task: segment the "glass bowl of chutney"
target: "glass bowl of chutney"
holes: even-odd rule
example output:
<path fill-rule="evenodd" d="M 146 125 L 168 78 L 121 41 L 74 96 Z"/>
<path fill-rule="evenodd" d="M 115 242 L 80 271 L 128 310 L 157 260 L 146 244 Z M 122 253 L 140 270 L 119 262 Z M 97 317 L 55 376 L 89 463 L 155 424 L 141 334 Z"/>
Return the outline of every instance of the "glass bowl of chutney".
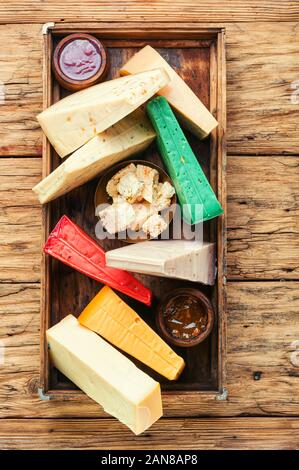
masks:
<path fill-rule="evenodd" d="M 204 341 L 209 335 L 213 328 L 215 315 L 213 307 L 208 297 L 199 290 L 194 288 L 179 288 L 168 293 L 161 302 L 158 308 L 156 319 L 157 327 L 161 336 L 170 344 L 181 347 L 192 347 Z"/>

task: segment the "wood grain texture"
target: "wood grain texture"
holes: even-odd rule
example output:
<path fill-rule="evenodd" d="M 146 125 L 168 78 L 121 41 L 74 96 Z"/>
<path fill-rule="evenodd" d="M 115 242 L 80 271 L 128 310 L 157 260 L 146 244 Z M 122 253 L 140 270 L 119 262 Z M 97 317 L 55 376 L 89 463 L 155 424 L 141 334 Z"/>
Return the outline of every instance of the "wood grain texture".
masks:
<path fill-rule="evenodd" d="M 227 73 L 228 119 L 227 126 L 228 152 L 236 154 L 275 154 L 298 153 L 298 143 L 299 99 L 298 92 L 293 98 L 297 103 L 292 103 L 292 96 L 295 91 L 292 87 L 299 87 L 299 25 L 294 23 L 270 23 L 262 25 L 233 25 L 227 32 L 228 45 L 227 50 Z"/>
<path fill-rule="evenodd" d="M 291 104 L 292 85 L 299 79 L 298 52 L 298 2 L 283 1 L 245 2 L 201 2 L 158 0 L 154 6 L 137 2 L 74 2 L 29 2 L 22 0 L 0 5 L 0 22 L 36 22 L 32 24 L 0 25 L 1 44 L 0 51 L 0 80 L 4 83 L 5 102 L 0 104 L 0 156 L 23 156 L 28 158 L 11 159 L 5 158 L 0 161 L 0 317 L 0 338 L 5 346 L 5 367 L 0 367 L 0 448 L 116 448 L 196 448 L 213 449 L 248 448 L 299 449 L 298 418 L 284 418 L 299 415 L 298 382 L 299 373 L 298 332 L 298 282 L 290 281 L 298 278 L 298 197 L 298 157 L 280 157 L 285 153 L 298 154 L 298 104 Z M 41 22 L 66 19 L 73 21 L 108 21 L 112 19 L 117 23 L 136 20 L 149 27 L 153 21 L 175 21 L 188 28 L 186 21 L 213 22 L 227 28 L 228 151 L 235 155 L 267 154 L 269 158 L 228 158 L 229 279 L 257 279 L 261 282 L 228 282 L 228 399 L 224 401 L 203 402 L 197 409 L 189 409 L 187 400 L 169 402 L 165 415 L 171 418 L 160 420 L 148 433 L 136 438 L 114 419 L 85 419 L 105 416 L 90 399 L 79 405 L 76 401 L 52 403 L 40 400 L 37 394 L 39 379 L 39 327 L 41 210 L 30 189 L 41 177 L 41 161 L 27 157 L 41 155 L 41 135 L 35 117 L 42 107 L 41 63 L 42 53 Z M 291 280 L 277 282 L 263 282 L 272 278 Z M 239 415 L 260 415 L 256 419 Z M 267 414 L 281 417 L 264 418 Z M 221 418 L 204 418 L 208 415 Z M 182 418 L 188 414 L 192 419 Z"/>
<path fill-rule="evenodd" d="M 243 413 L 272 414 L 280 415 L 285 413 L 292 414 L 299 414 L 299 368 L 291 363 L 291 352 L 297 349 L 292 344 L 299 336 L 299 286 L 298 282 L 239 282 L 228 284 L 228 323 L 227 327 L 228 363 L 228 378 L 229 402 L 242 403 Z"/>
<path fill-rule="evenodd" d="M 299 173 L 299 157 L 264 157 L 248 158 L 229 157 L 228 162 L 227 180 L 228 186 L 228 278 L 233 279 L 299 279 L 299 204 L 298 195 Z"/>
<path fill-rule="evenodd" d="M 298 231 L 299 233 L 298 211 L 299 157 L 239 157 L 230 156 L 228 160 L 227 174 L 228 192 L 228 205 L 227 209 L 228 219 L 228 279 L 299 279 L 298 259 L 299 254 Z M 0 254 L 0 280 L 7 282 L 40 282 L 41 236 L 41 209 L 31 189 L 41 178 L 41 158 L 1 158 L 0 163 L 0 177 L 1 181 L 0 194 L 0 242 L 2 246 Z"/>
<path fill-rule="evenodd" d="M 299 104 L 292 104 L 291 97 L 296 90 L 292 88 L 299 79 L 299 23 L 283 23 L 234 23 L 221 24 L 226 27 L 227 79 L 227 109 L 228 115 L 227 128 L 228 154 L 271 154 L 298 153 L 299 139 L 297 128 L 299 117 Z M 42 109 L 42 79 L 41 75 L 42 47 L 41 25 L 20 25 L 0 25 L 0 36 L 7 47 L 0 47 L 0 79 L 4 84 L 6 99 L 4 104 L 0 104 L 0 155 L 21 155 L 41 155 L 42 142 L 41 133 L 36 120 L 36 114 Z M 116 26 L 121 29 L 121 23 Z M 294 95 L 294 101 L 299 97 Z M 189 28 L 187 23 L 184 28 Z"/>
<path fill-rule="evenodd" d="M 41 235 L 41 208 L 37 203 L 32 188 L 41 178 L 41 159 L 2 158 L 0 161 L 0 179 L 1 183 L 0 188 L 0 243 L 1 247 L 0 254 L 0 281 L 11 282 L 17 282 L 26 280 L 26 282 L 35 282 L 40 280 Z"/>
<path fill-rule="evenodd" d="M 57 0 L 52 0 L 45 2 L 41 0 L 35 0 L 31 1 L 25 0 L 18 1 L 10 0 L 0 7 L 0 21 L 4 23 L 36 23 L 52 21 L 71 21 L 75 22 L 90 21 L 104 21 L 111 20 L 120 22 L 133 21 L 151 22 L 158 21 L 167 21 L 171 17 L 173 21 L 181 22 L 198 20 L 198 22 L 277 21 L 299 20 L 298 2 L 286 0 L 276 1 L 265 1 L 251 0 L 244 2 L 240 0 L 216 0 L 202 1 L 182 0 L 176 3 L 169 0 L 160 0 L 153 2 L 141 2 L 137 0 L 125 1 L 116 1 L 110 2 L 106 0 L 85 0 L 84 2 L 68 0 L 62 3 Z"/>
<path fill-rule="evenodd" d="M 114 450 L 118 449 L 135 450 L 143 450 L 158 449 L 167 450 L 183 449 L 215 450 L 242 449 L 255 450 L 259 449 L 288 450 L 299 448 L 299 420 L 292 418 L 240 418 L 210 419 L 174 419 L 170 420 L 162 419 L 153 425 L 150 429 L 140 436 L 136 436 L 115 420 L 107 419 L 103 420 L 97 419 L 90 420 L 78 419 L 45 419 L 41 420 L 31 419 L 29 423 L 25 420 L 1 420 L 0 435 L 0 446 L 2 450 L 19 449 L 57 449 Z"/>
<path fill-rule="evenodd" d="M 0 25 L 0 35 L 1 39 L 0 56 L 1 67 L 0 72 L 0 155 L 41 155 L 41 132 L 35 116 L 42 110 L 42 38 L 40 25 Z"/>
<path fill-rule="evenodd" d="M 196 406 L 190 406 L 190 395 L 169 395 L 164 411 L 166 417 L 179 417 L 259 415 L 274 415 L 279 416 L 290 415 L 299 416 L 299 360 L 297 366 L 290 360 L 299 357 L 293 342 L 299 340 L 299 282 L 229 282 L 227 288 L 228 298 L 227 321 L 227 379 L 228 399 L 223 401 L 212 399 L 204 399 Z M 39 284 L 1 284 L 0 285 L 0 315 L 3 320 L 0 331 L 0 338 L 5 348 L 5 363 L 0 375 L 0 418 L 25 417 L 106 417 L 100 407 L 86 397 L 79 405 L 78 399 L 67 401 L 41 401 L 37 394 L 39 379 L 39 307 L 40 294 Z"/>

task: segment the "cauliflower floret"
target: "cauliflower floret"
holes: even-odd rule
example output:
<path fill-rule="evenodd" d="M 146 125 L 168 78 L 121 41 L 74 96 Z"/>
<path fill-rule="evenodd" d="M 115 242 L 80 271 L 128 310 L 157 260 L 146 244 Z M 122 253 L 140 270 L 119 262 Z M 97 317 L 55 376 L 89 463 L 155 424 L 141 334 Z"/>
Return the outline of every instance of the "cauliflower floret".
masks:
<path fill-rule="evenodd" d="M 135 164 L 131 163 L 130 164 L 118 171 L 112 178 L 114 180 L 118 182 L 119 182 L 120 178 L 125 175 L 129 173 L 136 173 L 136 168 Z"/>
<path fill-rule="evenodd" d="M 135 213 L 133 207 L 129 203 L 125 202 L 118 202 L 120 203 L 115 203 L 104 209 L 98 214 L 103 226 L 108 232 L 112 234 L 126 230 L 132 223 L 135 218 Z"/>
<path fill-rule="evenodd" d="M 122 176 L 123 176 L 129 173 L 136 173 L 136 167 L 135 165 L 131 163 L 122 169 L 117 172 L 108 182 L 106 188 L 106 190 L 109 195 L 109 196 L 113 198 L 118 196 L 118 191 L 117 186 Z"/>
<path fill-rule="evenodd" d="M 149 234 L 151 238 L 155 238 L 159 236 L 167 227 L 167 223 L 165 221 L 161 216 L 157 214 L 152 214 L 146 221 L 142 226 L 143 231 L 147 234 Z"/>
<path fill-rule="evenodd" d="M 158 183 L 159 178 L 159 174 L 157 170 L 148 166 L 144 165 L 138 164 L 136 170 L 136 175 L 139 180 L 144 183 L 144 186 L 142 196 L 145 200 L 151 203 L 152 203 L 153 199 L 153 195 L 154 185 Z"/>
<path fill-rule="evenodd" d="M 116 180 L 114 180 L 113 178 L 109 180 L 107 184 L 106 189 L 107 192 L 110 197 L 114 198 L 118 196 L 117 184 Z"/>
<path fill-rule="evenodd" d="M 132 230 L 137 231 L 141 229 L 144 223 L 149 217 L 152 213 L 152 209 L 150 204 L 146 202 L 142 202 L 144 203 L 137 203 L 133 205 L 133 208 L 135 213 L 135 217 L 133 222 L 130 227 Z"/>
<path fill-rule="evenodd" d="M 113 204 L 118 204 L 126 202 L 126 201 L 122 196 L 118 195 L 114 197 L 113 198 Z"/>
<path fill-rule="evenodd" d="M 159 192 L 160 196 L 164 198 L 169 198 L 170 200 L 175 193 L 175 190 L 173 186 L 167 181 L 165 181 L 160 188 Z"/>
<path fill-rule="evenodd" d="M 171 199 L 172 197 L 175 193 L 173 186 L 167 181 L 163 183 L 158 183 L 155 187 L 153 203 L 153 206 L 156 210 L 158 212 L 169 207 L 171 203 Z"/>

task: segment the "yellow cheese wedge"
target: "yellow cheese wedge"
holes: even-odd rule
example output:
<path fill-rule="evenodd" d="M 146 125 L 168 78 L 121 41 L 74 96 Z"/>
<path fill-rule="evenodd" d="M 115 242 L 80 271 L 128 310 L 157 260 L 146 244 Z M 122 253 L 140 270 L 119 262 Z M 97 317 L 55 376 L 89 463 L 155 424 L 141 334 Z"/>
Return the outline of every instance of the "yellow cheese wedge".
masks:
<path fill-rule="evenodd" d="M 143 112 L 139 108 L 134 112 L 92 139 L 75 152 L 68 158 L 55 170 L 33 188 L 33 191 L 37 194 L 39 201 L 43 204 L 58 197 L 83 184 L 96 176 L 108 167 L 133 154 L 143 151 L 152 142 L 155 137 L 155 133 L 150 123 Z"/>
<path fill-rule="evenodd" d="M 132 430 L 135 434 L 139 434 L 146 430 L 158 419 L 162 416 L 162 406 L 160 385 L 150 377 L 135 366 L 130 360 L 99 336 L 80 324 L 74 316 L 70 315 L 47 331 L 47 339 L 50 350 L 50 356 L 54 366 L 58 369 L 89 396 L 103 407 L 105 411 L 118 419 Z"/>
<path fill-rule="evenodd" d="M 75 93 L 54 104 L 37 116 L 39 122 L 44 132 L 59 155 L 63 157 L 76 150 L 94 137 L 122 119 L 143 104 L 169 82 L 169 76 L 163 68 L 157 68 L 133 76 L 123 77 L 105 82 Z"/>
<path fill-rule="evenodd" d="M 176 113 L 183 126 L 189 130 L 199 138 L 206 138 L 210 133 L 218 124 L 216 120 L 213 116 L 200 100 L 184 81 L 166 61 L 162 57 L 155 49 L 147 45 L 133 56 L 120 70 L 121 75 L 134 74 L 153 69 L 157 67 L 164 67 L 171 79 L 170 83 L 164 88 L 159 90 L 157 94 L 165 97 Z"/>
<path fill-rule="evenodd" d="M 147 325 L 134 310 L 115 294 L 113 290 L 106 286 L 101 289 L 101 290 L 86 307 L 78 318 L 79 322 L 102 336 L 115 346 L 129 354 L 153 369 L 170 380 L 176 380 L 185 366 L 184 360 L 179 356 Z"/>

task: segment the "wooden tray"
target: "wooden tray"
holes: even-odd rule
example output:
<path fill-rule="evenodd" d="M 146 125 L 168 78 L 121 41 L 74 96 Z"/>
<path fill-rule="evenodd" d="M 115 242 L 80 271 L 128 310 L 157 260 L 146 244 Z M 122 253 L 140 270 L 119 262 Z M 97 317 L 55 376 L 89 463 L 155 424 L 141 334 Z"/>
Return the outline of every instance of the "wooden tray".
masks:
<path fill-rule="evenodd" d="M 140 48 L 149 43 L 156 48 L 179 73 L 217 118 L 219 126 L 206 141 L 200 141 L 188 133 L 187 137 L 225 210 L 226 206 L 225 171 L 225 112 L 226 94 L 224 29 L 202 29 L 197 26 L 183 28 L 176 25 L 145 25 L 140 27 L 132 25 L 100 24 L 61 24 L 44 26 L 44 108 L 48 107 L 68 93 L 57 84 L 51 69 L 52 49 L 60 38 L 72 32 L 84 32 L 93 34 L 103 41 L 108 50 L 111 63 L 108 79 L 117 76 L 119 67 Z M 203 401 L 226 398 L 225 379 L 225 235 L 225 216 L 204 224 L 205 239 L 217 243 L 217 255 L 218 277 L 214 288 L 198 285 L 212 300 L 217 315 L 213 331 L 209 338 L 196 347 L 176 350 L 186 359 L 186 368 L 178 381 L 170 382 L 140 364 L 137 365 L 161 382 L 164 410 L 181 413 L 200 406 Z M 46 329 L 60 321 L 65 316 L 71 313 L 77 316 L 99 290 L 102 285 L 43 254 L 42 264 L 41 339 L 41 372 L 40 395 L 42 399 L 87 400 L 86 396 L 50 365 L 45 336 Z M 93 201 L 95 189 L 99 178 L 96 179 L 43 207 L 43 243 L 61 216 L 66 214 L 94 238 L 95 218 Z M 140 275 L 136 275 L 144 284 L 152 289 L 157 302 L 165 292 L 178 287 L 189 286 L 197 287 L 196 284 L 179 280 Z M 55 153 L 45 137 L 43 147 L 43 178 L 62 162 Z M 155 329 L 154 313 L 143 305 L 123 296 L 128 303 Z M 141 157 L 163 166 L 154 144 Z M 119 246 L 122 242 L 114 240 L 102 242 L 105 250 Z"/>

